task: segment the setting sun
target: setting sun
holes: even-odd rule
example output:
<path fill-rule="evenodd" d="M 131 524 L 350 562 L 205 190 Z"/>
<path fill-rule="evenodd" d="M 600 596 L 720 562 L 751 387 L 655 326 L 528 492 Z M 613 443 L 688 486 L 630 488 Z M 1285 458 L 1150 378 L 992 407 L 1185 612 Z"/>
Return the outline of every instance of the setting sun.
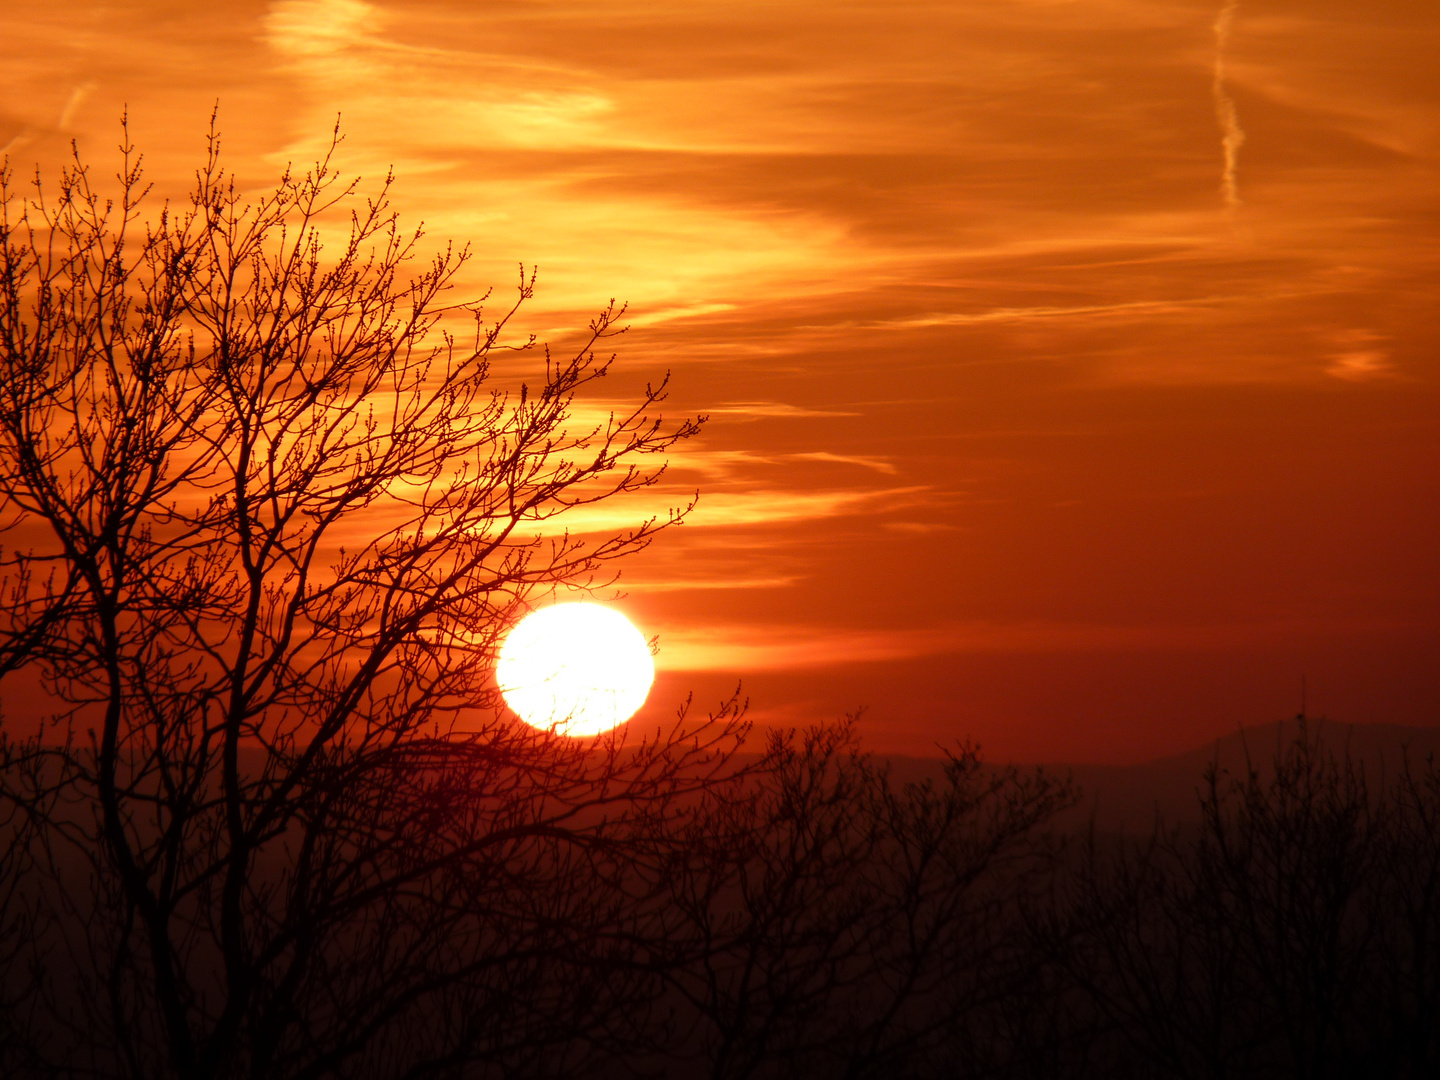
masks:
<path fill-rule="evenodd" d="M 508 635 L 499 658 L 496 676 L 507 704 L 530 726 L 572 736 L 587 736 L 602 733 L 629 719 L 646 699 L 655 670 L 646 639 L 621 613 L 594 603 L 564 603 L 537 611 L 524 618 Z"/>

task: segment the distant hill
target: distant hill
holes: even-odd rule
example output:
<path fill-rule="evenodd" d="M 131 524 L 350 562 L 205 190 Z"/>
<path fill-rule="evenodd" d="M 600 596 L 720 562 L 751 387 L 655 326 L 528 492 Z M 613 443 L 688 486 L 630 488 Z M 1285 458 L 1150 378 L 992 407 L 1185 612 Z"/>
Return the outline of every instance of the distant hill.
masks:
<path fill-rule="evenodd" d="M 1093 813 L 1097 830 L 1108 832 L 1147 833 L 1152 828 L 1157 812 L 1169 823 L 1179 824 L 1199 821 L 1199 794 L 1206 768 L 1213 762 L 1232 777 L 1243 778 L 1252 765 L 1262 777 L 1268 774 L 1276 752 L 1292 743 L 1301 731 L 1299 718 L 1245 728 L 1194 750 L 1136 765 L 1097 765 L 1047 766 L 1071 775 L 1083 792 L 1081 805 L 1066 815 L 1062 825 L 1077 826 L 1087 823 Z M 1310 734 L 1329 750 L 1364 763 L 1367 778 L 1373 783 L 1399 772 L 1407 757 L 1412 764 L 1423 764 L 1428 755 L 1440 755 L 1440 728 L 1381 724 L 1347 724 L 1312 718 L 1304 722 Z"/>
<path fill-rule="evenodd" d="M 1245 728 L 1196 750 L 1132 766 L 1081 765 L 1070 767 L 1070 773 L 1083 790 L 1082 804 L 1066 818 L 1088 820 L 1093 812 L 1098 830 L 1121 832 L 1149 832 L 1158 812 L 1166 821 L 1176 824 L 1199 821 L 1199 793 L 1206 768 L 1213 762 L 1232 777 L 1243 778 L 1252 766 L 1265 777 L 1277 752 L 1290 744 L 1300 735 L 1301 721 L 1291 720 Z M 1423 764 L 1428 755 L 1440 753 L 1440 728 L 1379 724 L 1348 724 L 1312 719 L 1305 722 L 1307 729 L 1325 748 L 1364 763 L 1367 776 L 1374 783 L 1401 770 L 1407 757 L 1412 764 Z"/>
<path fill-rule="evenodd" d="M 1300 733 L 1299 719 L 1247 727 L 1191 751 L 1134 765 L 1044 764 L 1045 771 L 1072 778 L 1082 791 L 1081 803 L 1056 821 L 1064 829 L 1086 828 L 1093 814 L 1097 831 L 1144 834 L 1152 829 L 1157 812 L 1170 824 L 1185 824 L 1199 821 L 1198 793 L 1207 767 L 1214 761 L 1231 776 L 1244 777 L 1248 759 L 1264 777 L 1277 750 L 1289 745 Z M 1312 718 L 1305 721 L 1312 736 L 1337 754 L 1348 750 L 1352 758 L 1363 762 L 1371 782 L 1399 771 L 1407 753 L 1412 764 L 1423 764 L 1427 755 L 1440 755 L 1440 727 L 1417 727 L 1387 724 L 1348 724 Z M 885 755 L 894 779 L 903 782 L 940 777 L 944 764 L 936 759 Z"/>

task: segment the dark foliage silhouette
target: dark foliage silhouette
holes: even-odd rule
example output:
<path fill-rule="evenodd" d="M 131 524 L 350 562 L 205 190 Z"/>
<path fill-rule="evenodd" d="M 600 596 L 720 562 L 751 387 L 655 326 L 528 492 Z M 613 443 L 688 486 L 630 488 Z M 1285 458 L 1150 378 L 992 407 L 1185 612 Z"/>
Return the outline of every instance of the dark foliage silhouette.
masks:
<path fill-rule="evenodd" d="M 1158 828 L 1151 842 L 1140 848 L 1093 841 L 1063 913 L 1051 924 L 1052 942 L 1068 938 L 1065 963 L 1097 1032 L 1106 1031 L 1102 1059 L 1116 1073 L 1178 1077 L 1414 1077 L 1434 1075 L 1440 1065 L 1440 779 L 1433 761 L 1364 762 L 1327 748 L 1303 723 L 1298 738 L 1237 777 L 1211 767 L 1200 790 L 1201 824 L 1193 829 Z"/>
<path fill-rule="evenodd" d="M 1017 992 L 1033 974 L 1032 957 L 1022 949 L 1012 907 L 1050 863 L 1036 830 L 1072 798 L 1068 788 L 1041 773 L 985 769 L 972 748 L 950 757 L 940 781 L 894 785 L 885 770 L 859 751 L 848 724 L 773 739 L 754 797 L 713 810 L 691 823 L 670 870 L 671 941 L 695 941 L 694 963 L 668 965 L 669 983 L 686 1005 L 687 1032 L 705 1075 L 721 1078 L 786 1075 L 937 1076 L 992 1071 L 1008 1051 L 991 1032 L 997 1000 Z"/>

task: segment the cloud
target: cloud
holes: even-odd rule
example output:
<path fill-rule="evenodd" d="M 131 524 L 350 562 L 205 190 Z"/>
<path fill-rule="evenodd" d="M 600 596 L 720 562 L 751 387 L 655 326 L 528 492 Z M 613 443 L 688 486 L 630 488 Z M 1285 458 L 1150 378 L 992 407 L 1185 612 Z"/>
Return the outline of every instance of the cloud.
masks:
<path fill-rule="evenodd" d="M 851 417 L 863 414 L 854 411 L 812 408 L 779 402 L 753 401 L 749 402 L 728 402 L 706 407 L 707 414 L 714 416 L 722 416 L 743 421 L 773 418 Z"/>
<path fill-rule="evenodd" d="M 79 85 L 73 90 L 60 114 L 57 124 L 58 131 L 67 131 L 71 126 L 80 108 L 97 87 L 96 82 L 88 81 Z"/>
<path fill-rule="evenodd" d="M 893 462 L 884 458 L 859 455 L 846 455 L 823 451 L 794 453 L 783 455 L 785 459 L 793 461 L 813 461 L 855 465 L 893 476 L 899 471 Z"/>
<path fill-rule="evenodd" d="M 1362 350 L 1332 355 L 1331 362 L 1325 370 L 1329 374 L 1339 378 L 1358 381 L 1372 378 L 1390 373 L 1390 364 L 1386 354 L 1377 350 Z"/>
<path fill-rule="evenodd" d="M 1169 651 L 1262 645 L 1277 640 L 1300 640 L 1320 630 L 1311 622 L 1256 622 L 1241 624 L 1195 624 L 1123 625 L 1095 623 L 974 621 L 917 629 L 841 629 L 812 625 L 735 624 L 660 630 L 657 669 L 664 671 L 737 673 L 809 670 L 855 664 L 880 663 L 950 654 L 1081 653 L 1116 651 Z M 1393 628 L 1393 624 L 1379 620 L 1361 620 L 1351 629 Z"/>
<path fill-rule="evenodd" d="M 1240 127 L 1234 102 L 1226 88 L 1225 54 L 1238 5 L 1238 0 L 1227 0 L 1215 20 L 1214 27 L 1216 46 L 1212 86 L 1217 118 L 1221 131 L 1223 160 L 1221 190 L 1227 209 L 1240 205 L 1236 174 L 1239 150 L 1245 140 L 1245 134 Z"/>
<path fill-rule="evenodd" d="M 720 313 L 728 313 L 735 310 L 736 305 L 732 303 L 698 303 L 657 309 L 626 316 L 626 324 L 633 327 L 644 327 L 681 319 L 687 319 Z"/>
<path fill-rule="evenodd" d="M 1219 296 L 1206 296 L 1188 299 L 1128 301 L 1106 304 L 1064 306 L 1052 305 L 1025 307 L 1006 307 L 969 312 L 928 312 L 874 324 L 876 329 L 897 329 L 976 325 L 991 323 L 1014 324 L 1027 322 L 1087 318 L 1113 319 L 1118 316 L 1150 317 L 1173 314 L 1216 305 L 1227 299 Z"/>
<path fill-rule="evenodd" d="M 958 531 L 960 527 L 956 525 L 941 522 L 901 521 L 883 522 L 882 527 L 890 531 L 920 535 Z"/>
<path fill-rule="evenodd" d="M 376 8 L 362 0 L 275 0 L 263 20 L 265 39 L 273 49 L 301 60 L 330 56 L 359 45 L 373 43 L 373 32 L 378 28 L 379 20 Z"/>
<path fill-rule="evenodd" d="M 1324 370 L 1331 376 L 1349 381 L 1362 381 L 1394 375 L 1388 354 L 1376 346 L 1376 342 L 1384 340 L 1383 336 L 1363 329 L 1336 332 L 1330 338 L 1339 349 L 1327 355 L 1329 362 Z"/>
<path fill-rule="evenodd" d="M 700 474 L 712 481 L 730 479 L 763 468 L 783 467 L 787 464 L 805 462 L 856 466 L 886 475 L 897 475 L 899 471 L 893 461 L 885 457 L 817 451 L 768 453 L 746 450 L 697 449 L 679 449 L 672 454 L 670 465 L 671 473 L 690 472 Z"/>
<path fill-rule="evenodd" d="M 796 584 L 800 579 L 797 575 L 781 576 L 716 576 L 706 578 L 688 577 L 677 577 L 666 580 L 625 576 L 620 585 L 627 594 L 635 594 L 700 590 L 704 591 L 737 589 L 746 590 L 785 588 Z"/>
<path fill-rule="evenodd" d="M 873 514 L 930 502 L 933 489 L 919 485 L 871 490 L 821 490 L 778 488 L 704 493 L 693 510 L 684 518 L 684 528 L 725 528 L 786 525 L 861 514 Z M 575 507 L 541 530 L 549 534 L 561 526 L 574 534 L 604 533 L 628 528 L 651 516 L 663 521 L 672 510 L 688 501 L 684 495 L 659 493 L 646 498 Z"/>

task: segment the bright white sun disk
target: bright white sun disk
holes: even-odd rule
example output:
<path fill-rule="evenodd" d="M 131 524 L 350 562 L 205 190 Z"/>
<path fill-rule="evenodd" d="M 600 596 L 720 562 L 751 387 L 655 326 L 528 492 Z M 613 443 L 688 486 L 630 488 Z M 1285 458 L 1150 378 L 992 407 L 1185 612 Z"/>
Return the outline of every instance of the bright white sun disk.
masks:
<path fill-rule="evenodd" d="M 498 684 L 508 705 L 530 726 L 578 737 L 600 734 L 629 719 L 645 700 L 653 680 L 654 668 L 648 644 L 639 631 L 621 613 L 594 603 L 562 603 L 533 612 L 515 625 L 502 646 L 496 672 Z"/>

